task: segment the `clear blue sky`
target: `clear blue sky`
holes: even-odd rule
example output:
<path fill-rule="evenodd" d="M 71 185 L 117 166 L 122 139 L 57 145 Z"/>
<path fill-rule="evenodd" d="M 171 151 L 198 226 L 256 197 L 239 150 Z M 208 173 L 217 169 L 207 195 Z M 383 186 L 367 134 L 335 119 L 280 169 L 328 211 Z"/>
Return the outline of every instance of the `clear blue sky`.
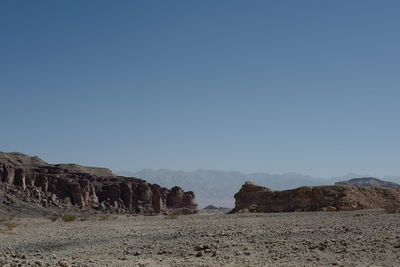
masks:
<path fill-rule="evenodd" d="M 0 4 L 0 151 L 17 151 L 39 156 L 52 163 L 67 162 L 109 167 L 114 170 L 138 170 L 142 168 L 192 170 L 199 168 L 280 173 L 292 171 L 324 177 L 346 174 L 350 171 L 375 175 L 400 175 L 400 1 L 341 0 L 337 1 L 237 1 L 233 0 L 203 1 L 25 1 L 3 0 Z"/>

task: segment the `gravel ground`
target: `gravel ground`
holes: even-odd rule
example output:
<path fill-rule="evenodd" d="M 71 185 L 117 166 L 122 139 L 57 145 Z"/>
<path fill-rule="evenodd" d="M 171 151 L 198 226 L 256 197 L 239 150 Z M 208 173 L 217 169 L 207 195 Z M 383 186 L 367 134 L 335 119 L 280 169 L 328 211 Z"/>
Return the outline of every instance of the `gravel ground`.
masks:
<path fill-rule="evenodd" d="M 64 222 L 60 220 L 54 221 L 44 218 L 16 218 L 2 221 L 3 227 L 0 233 L 0 266 L 24 266 L 29 265 L 46 266 L 400 266 L 400 214 L 388 214 L 378 210 L 366 210 L 354 212 L 324 212 L 257 214 L 205 214 L 181 216 L 102 216 L 86 216 L 83 221 Z"/>

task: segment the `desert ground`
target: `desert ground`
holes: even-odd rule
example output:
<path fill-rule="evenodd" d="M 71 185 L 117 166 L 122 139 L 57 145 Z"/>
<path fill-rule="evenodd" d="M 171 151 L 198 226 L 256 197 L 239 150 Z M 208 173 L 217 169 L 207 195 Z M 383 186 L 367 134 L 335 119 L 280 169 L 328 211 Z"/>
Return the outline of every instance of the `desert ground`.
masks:
<path fill-rule="evenodd" d="M 400 266 L 400 214 L 389 214 L 381 210 L 363 210 L 351 212 L 258 213 L 254 214 L 206 214 L 171 216 L 136 216 L 128 215 L 113 216 L 79 215 L 75 221 L 66 222 L 59 219 L 53 221 L 48 218 L 3 218 L 1 222 L 0 245 L 0 266 L 192 266 Z"/>

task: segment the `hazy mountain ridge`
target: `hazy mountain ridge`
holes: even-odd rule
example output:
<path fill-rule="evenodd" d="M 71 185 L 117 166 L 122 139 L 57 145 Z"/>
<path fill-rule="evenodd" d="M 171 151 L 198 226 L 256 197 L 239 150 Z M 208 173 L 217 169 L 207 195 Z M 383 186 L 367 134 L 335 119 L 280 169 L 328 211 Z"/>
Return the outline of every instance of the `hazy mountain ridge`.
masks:
<path fill-rule="evenodd" d="M 152 170 L 154 169 L 144 169 L 137 172 L 123 171 L 116 172 L 117 175 L 138 177 L 165 187 L 180 186 L 185 190 L 189 190 L 193 191 L 200 208 L 204 207 L 208 205 L 213 205 L 233 208 L 234 204 L 234 196 L 245 182 L 250 180 L 259 185 L 278 190 L 292 189 L 302 186 L 332 185 L 336 182 L 362 177 L 370 177 L 370 175 L 361 175 L 354 173 L 350 173 L 340 177 L 333 177 L 329 179 L 300 174 L 293 172 L 282 174 L 254 173 L 244 173 L 236 171 L 228 171 L 200 169 L 193 171 L 178 171 L 166 169 Z M 394 176 L 383 176 L 384 180 L 399 183 L 400 177 Z"/>
<path fill-rule="evenodd" d="M 367 177 L 365 178 L 355 178 L 345 181 L 336 182 L 335 185 L 342 185 L 359 186 L 363 186 L 382 187 L 386 187 L 390 188 L 395 187 L 400 187 L 400 185 L 397 183 L 385 181 L 371 177 Z"/>
<path fill-rule="evenodd" d="M 182 187 L 186 190 L 190 190 L 195 192 L 196 199 L 200 207 L 210 205 L 210 204 L 219 206 L 230 207 L 234 207 L 234 194 L 238 192 L 243 183 L 250 180 L 258 184 L 278 190 L 289 189 L 307 185 L 320 185 L 333 184 L 328 179 L 316 178 L 311 176 L 294 173 L 279 174 L 253 173 L 248 174 L 235 171 L 206 170 L 202 169 L 190 172 L 169 170 L 167 169 L 154 170 L 150 169 L 144 169 L 137 172 L 132 172 L 126 171 L 116 172 L 116 174 L 126 176 L 132 176 L 145 179 L 150 182 L 159 184 L 162 186 L 177 185 Z"/>

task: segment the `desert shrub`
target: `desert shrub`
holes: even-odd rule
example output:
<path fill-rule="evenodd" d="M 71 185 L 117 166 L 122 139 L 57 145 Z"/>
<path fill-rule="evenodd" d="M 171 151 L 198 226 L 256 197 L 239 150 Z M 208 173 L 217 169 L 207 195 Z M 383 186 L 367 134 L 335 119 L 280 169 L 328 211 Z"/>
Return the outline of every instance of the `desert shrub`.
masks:
<path fill-rule="evenodd" d="M 0 223 L 7 222 L 8 221 L 12 221 L 14 219 L 14 215 L 9 215 L 11 216 L 4 216 L 0 218 Z"/>
<path fill-rule="evenodd" d="M 397 205 L 393 203 L 389 204 L 384 207 L 384 210 L 388 213 L 400 213 L 400 205 Z"/>
<path fill-rule="evenodd" d="M 0 220 L 0 233 L 3 234 L 14 234 L 16 233 L 11 231 L 18 226 L 19 226 L 19 224 L 13 221 L 14 217 L 15 216 L 9 216 L 7 217 L 1 217 Z"/>
<path fill-rule="evenodd" d="M 88 221 L 93 219 L 93 216 L 92 216 L 88 214 L 84 214 L 84 215 L 79 216 L 79 220 L 82 221 Z"/>
<path fill-rule="evenodd" d="M 60 217 L 58 216 L 50 216 L 46 217 L 46 218 L 52 221 L 53 222 L 54 222 Z"/>
<path fill-rule="evenodd" d="M 77 218 L 77 216 L 75 215 L 69 214 L 71 215 L 67 215 L 61 216 L 62 221 L 67 222 L 75 221 Z"/>
<path fill-rule="evenodd" d="M 177 219 L 178 217 L 178 215 L 174 214 L 169 214 L 164 217 L 166 219 Z"/>
<path fill-rule="evenodd" d="M 110 219 L 110 216 L 108 215 L 102 215 L 98 217 L 100 221 L 105 221 Z"/>
<path fill-rule="evenodd" d="M 14 222 L 5 222 L 4 225 L 6 228 L 6 229 L 10 231 L 17 227 L 19 224 Z"/>
<path fill-rule="evenodd" d="M 90 256 L 86 253 L 77 252 L 77 253 L 72 254 L 71 257 L 75 259 L 79 259 L 88 260 L 90 259 Z"/>

